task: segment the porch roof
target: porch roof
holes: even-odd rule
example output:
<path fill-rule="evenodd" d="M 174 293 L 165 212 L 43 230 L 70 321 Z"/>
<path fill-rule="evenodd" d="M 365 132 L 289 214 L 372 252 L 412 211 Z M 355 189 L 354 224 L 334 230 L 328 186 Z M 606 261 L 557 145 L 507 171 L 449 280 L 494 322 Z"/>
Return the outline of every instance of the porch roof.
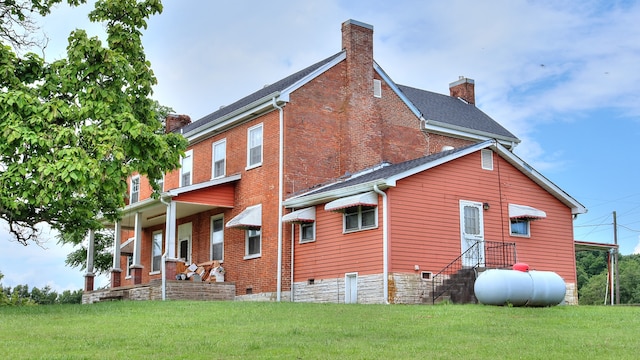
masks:
<path fill-rule="evenodd" d="M 176 189 L 171 190 L 162 194 L 159 199 L 146 199 L 137 203 L 128 205 L 124 209 L 122 218 L 120 222 L 123 229 L 132 229 L 135 225 L 135 217 L 136 213 L 140 213 L 141 224 L 143 228 L 162 224 L 166 221 L 167 207 L 167 202 L 175 202 L 176 206 L 176 219 L 178 219 L 205 211 L 217 208 L 234 208 L 235 182 L 240 179 L 240 175 L 238 174 L 219 179 L 213 180 Z"/>

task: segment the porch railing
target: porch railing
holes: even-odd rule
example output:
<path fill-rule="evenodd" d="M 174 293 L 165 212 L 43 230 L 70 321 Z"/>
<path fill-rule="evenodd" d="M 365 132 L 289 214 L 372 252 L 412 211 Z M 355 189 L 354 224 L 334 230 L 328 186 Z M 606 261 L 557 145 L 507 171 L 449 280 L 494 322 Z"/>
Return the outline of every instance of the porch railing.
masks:
<path fill-rule="evenodd" d="M 432 303 L 435 303 L 439 298 L 448 293 L 463 286 L 470 286 L 469 281 L 474 280 L 479 269 L 494 268 L 505 268 L 510 267 L 517 262 L 516 243 L 511 243 L 484 241 L 479 241 L 473 245 L 432 277 Z M 468 278 L 473 276 L 473 280 Z"/>

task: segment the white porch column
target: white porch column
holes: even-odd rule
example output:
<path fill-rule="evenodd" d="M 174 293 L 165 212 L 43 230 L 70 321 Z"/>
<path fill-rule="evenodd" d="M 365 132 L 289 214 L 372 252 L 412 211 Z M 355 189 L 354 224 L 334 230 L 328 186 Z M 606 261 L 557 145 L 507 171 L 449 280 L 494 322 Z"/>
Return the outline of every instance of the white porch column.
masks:
<path fill-rule="evenodd" d="M 142 234 L 141 213 L 137 211 L 135 215 L 134 234 L 134 241 L 133 266 L 141 266 L 141 250 Z"/>
<path fill-rule="evenodd" d="M 134 235 L 134 246 L 133 263 L 131 266 L 131 270 L 133 281 L 135 285 L 142 283 L 142 274 L 143 266 L 141 263 L 141 257 L 142 235 L 142 221 L 140 212 L 136 212 L 135 216 Z"/>
<path fill-rule="evenodd" d="M 119 221 L 115 223 L 114 232 L 114 239 L 113 262 L 113 270 L 121 270 L 120 258 L 121 256 L 121 225 Z"/>
<path fill-rule="evenodd" d="M 169 259 L 176 259 L 176 202 L 170 201 L 167 206 L 166 222 L 165 237 L 167 257 Z"/>
<path fill-rule="evenodd" d="M 88 292 L 94 290 L 94 280 L 95 276 L 94 271 L 94 251 L 95 247 L 94 238 L 94 231 L 90 229 L 88 233 L 87 256 L 87 262 L 86 267 L 87 271 L 84 276 L 85 278 L 85 282 L 84 291 Z"/>
<path fill-rule="evenodd" d="M 121 224 L 119 221 L 114 224 L 114 239 L 113 262 L 113 266 L 111 270 L 111 288 L 121 287 L 121 274 L 122 272 L 120 260 L 121 256 Z"/>
<path fill-rule="evenodd" d="M 87 264 L 86 268 L 87 270 L 87 274 L 94 274 L 94 262 L 95 240 L 95 235 L 93 230 L 89 230 L 88 234 L 87 255 Z"/>

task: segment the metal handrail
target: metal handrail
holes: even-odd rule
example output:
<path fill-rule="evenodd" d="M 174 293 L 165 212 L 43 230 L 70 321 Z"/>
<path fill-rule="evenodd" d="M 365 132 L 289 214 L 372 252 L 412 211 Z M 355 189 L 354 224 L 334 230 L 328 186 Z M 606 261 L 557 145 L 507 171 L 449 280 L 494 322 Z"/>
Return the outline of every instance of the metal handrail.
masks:
<path fill-rule="evenodd" d="M 464 268 L 467 268 L 476 270 L 481 267 L 490 268 L 503 268 L 513 265 L 516 261 L 516 255 L 515 243 L 509 243 L 485 241 L 478 241 L 432 277 L 432 302 L 434 305 L 436 300 L 451 289 L 456 284 L 452 283 L 447 286 L 443 286 L 445 283 L 445 275 L 452 275 L 457 273 Z M 477 256 L 477 262 L 470 266 L 462 266 L 462 260 L 473 251 L 479 251 L 479 246 L 484 246 L 485 254 L 483 257 Z M 493 256 L 489 256 L 490 260 L 487 262 L 487 253 Z M 507 250 L 508 247 L 512 248 L 511 254 Z"/>

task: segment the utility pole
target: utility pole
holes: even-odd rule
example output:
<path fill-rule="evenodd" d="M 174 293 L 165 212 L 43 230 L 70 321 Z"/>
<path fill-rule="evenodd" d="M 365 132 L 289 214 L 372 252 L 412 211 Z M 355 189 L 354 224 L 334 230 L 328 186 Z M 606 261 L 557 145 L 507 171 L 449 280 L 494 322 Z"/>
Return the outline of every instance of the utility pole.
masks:
<path fill-rule="evenodd" d="M 620 304 L 620 298 L 619 275 L 618 252 L 617 227 L 617 216 L 616 211 L 613 211 L 613 227 L 614 243 L 616 246 L 614 249 L 614 260 L 615 268 L 614 272 L 615 284 L 615 304 L 618 305 Z"/>

